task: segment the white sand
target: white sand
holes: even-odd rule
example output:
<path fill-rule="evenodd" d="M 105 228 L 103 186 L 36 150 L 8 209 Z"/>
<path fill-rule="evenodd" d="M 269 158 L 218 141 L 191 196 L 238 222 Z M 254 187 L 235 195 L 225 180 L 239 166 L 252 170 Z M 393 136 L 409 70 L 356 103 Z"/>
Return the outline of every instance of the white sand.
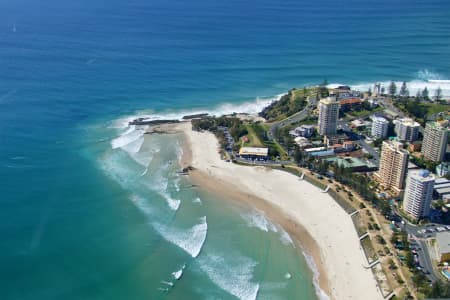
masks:
<path fill-rule="evenodd" d="M 189 123 L 185 123 L 179 127 L 183 128 L 191 145 L 192 154 L 191 161 L 193 167 L 207 174 L 213 180 L 233 185 L 235 188 L 263 199 L 280 209 L 285 215 L 303 226 L 316 242 L 320 250 L 320 255 L 312 253 L 320 270 L 327 270 L 325 275 L 321 274 L 321 287 L 325 277 L 328 286 L 323 289 L 330 291 L 332 299 L 383 299 L 379 291 L 371 270 L 363 267 L 368 265 L 350 217 L 331 197 L 306 181 L 302 181 L 297 177 L 286 172 L 259 167 L 246 167 L 227 162 L 221 160 L 218 153 L 218 142 L 212 133 L 191 131 Z"/>

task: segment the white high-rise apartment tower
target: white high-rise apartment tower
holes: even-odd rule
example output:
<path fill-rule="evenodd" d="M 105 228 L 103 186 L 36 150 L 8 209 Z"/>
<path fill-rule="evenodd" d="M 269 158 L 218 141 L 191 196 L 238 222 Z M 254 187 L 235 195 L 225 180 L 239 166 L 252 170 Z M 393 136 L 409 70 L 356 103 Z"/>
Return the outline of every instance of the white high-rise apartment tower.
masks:
<path fill-rule="evenodd" d="M 443 121 L 429 122 L 426 125 L 424 132 L 424 137 L 422 145 L 422 153 L 425 159 L 430 160 L 435 162 L 439 162 L 443 160 L 446 152 L 447 147 L 448 131 L 448 120 Z"/>
<path fill-rule="evenodd" d="M 429 214 L 433 193 L 433 188 L 435 181 L 435 177 L 427 170 L 414 170 L 409 173 L 407 180 L 404 198 L 403 203 L 403 210 L 410 215 L 416 219 L 427 217 Z"/>
<path fill-rule="evenodd" d="M 339 103 L 336 99 L 336 97 L 326 97 L 328 98 L 321 99 L 319 103 L 319 116 L 318 120 L 319 134 L 324 136 L 336 134 L 337 128 L 337 123 L 339 116 Z"/>

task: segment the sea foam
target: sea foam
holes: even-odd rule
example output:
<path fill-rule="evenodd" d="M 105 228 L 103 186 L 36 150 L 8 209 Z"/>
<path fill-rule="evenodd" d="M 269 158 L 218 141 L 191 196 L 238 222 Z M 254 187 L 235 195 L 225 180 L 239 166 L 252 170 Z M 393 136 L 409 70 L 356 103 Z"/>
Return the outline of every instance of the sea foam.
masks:
<path fill-rule="evenodd" d="M 227 292 L 242 300 L 253 300 L 257 297 L 259 289 L 259 283 L 252 282 L 254 269 L 256 267 L 257 263 L 250 259 L 239 255 L 233 255 L 231 259 L 227 260 L 217 254 L 213 255 L 209 254 L 207 255 L 202 255 L 199 260 L 200 267 L 215 284 L 222 289 Z"/>
<path fill-rule="evenodd" d="M 200 218 L 200 223 L 195 225 L 191 228 L 186 230 L 174 228 L 175 227 L 164 227 L 160 225 L 156 224 L 155 227 L 164 238 L 171 243 L 176 245 L 192 256 L 194 258 L 198 256 L 202 248 L 207 236 L 207 230 L 208 228 L 205 215 L 205 217 Z"/>
<path fill-rule="evenodd" d="M 304 256 L 309 268 L 312 270 L 313 274 L 313 284 L 317 295 L 320 300 L 331 300 L 329 296 L 322 290 L 319 284 L 319 278 L 320 274 L 314 260 L 312 256 L 309 255 L 304 251 L 302 252 Z"/>
<path fill-rule="evenodd" d="M 445 98 L 450 98 L 450 80 L 439 74 L 426 69 L 417 72 L 414 79 L 406 82 L 406 83 L 410 96 L 415 96 L 418 91 L 422 91 L 426 88 L 428 89 L 430 98 L 434 96 L 437 89 L 440 88 L 442 92 L 442 96 Z M 373 90 L 375 83 L 379 83 L 382 87 L 384 87 L 387 93 L 391 81 L 374 81 L 372 82 L 367 82 L 351 84 L 350 85 L 353 89 L 361 91 L 366 91 L 370 88 Z M 397 93 L 398 93 L 403 82 L 404 81 L 395 81 L 397 88 Z M 343 84 L 335 83 L 328 86 L 329 87 L 335 87 Z"/>

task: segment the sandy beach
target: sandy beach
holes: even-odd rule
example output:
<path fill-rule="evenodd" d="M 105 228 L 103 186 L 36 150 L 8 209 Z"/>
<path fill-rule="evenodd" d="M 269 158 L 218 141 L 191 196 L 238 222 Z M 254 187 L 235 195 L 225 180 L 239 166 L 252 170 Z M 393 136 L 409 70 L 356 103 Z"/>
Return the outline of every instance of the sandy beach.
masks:
<path fill-rule="evenodd" d="M 312 256 L 320 274 L 319 279 L 320 288 L 333 299 L 382 299 L 373 275 L 370 269 L 366 269 L 367 261 L 361 247 L 350 217 L 328 194 L 322 192 L 316 187 L 288 173 L 263 167 L 246 167 L 221 160 L 218 151 L 218 141 L 212 133 L 192 131 L 190 122 L 185 122 L 175 125 L 177 129 L 185 133 L 187 142 L 182 161 L 185 166 L 192 165 L 195 169 L 190 176 L 194 183 L 209 191 L 219 194 L 224 197 L 243 202 L 264 211 L 268 218 L 281 225 L 298 242 L 308 255 Z"/>

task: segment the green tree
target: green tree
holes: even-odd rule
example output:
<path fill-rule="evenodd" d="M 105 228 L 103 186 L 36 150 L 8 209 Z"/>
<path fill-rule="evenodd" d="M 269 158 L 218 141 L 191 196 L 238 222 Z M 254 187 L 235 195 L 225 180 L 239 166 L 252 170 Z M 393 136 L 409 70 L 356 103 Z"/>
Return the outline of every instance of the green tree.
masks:
<path fill-rule="evenodd" d="M 400 96 L 404 97 L 408 97 L 409 96 L 409 92 L 407 88 L 406 82 L 404 80 L 400 89 L 400 93 L 399 91 Z"/>
<path fill-rule="evenodd" d="M 436 101 L 440 101 L 442 98 L 442 89 L 439 87 L 438 87 L 435 92 L 435 99 Z"/>
<path fill-rule="evenodd" d="M 295 147 L 294 154 L 294 158 L 298 165 L 299 164 L 303 162 L 303 155 L 299 148 L 297 147 Z"/>
<path fill-rule="evenodd" d="M 426 86 L 422 92 L 422 97 L 424 100 L 428 100 L 429 98 L 429 93 L 427 88 Z"/>
<path fill-rule="evenodd" d="M 422 97 L 422 92 L 419 88 L 416 94 L 415 99 L 416 101 L 420 101 Z"/>
<path fill-rule="evenodd" d="M 396 93 L 397 91 L 397 87 L 394 81 L 391 81 L 390 85 L 389 86 L 389 94 L 392 98 Z"/>

